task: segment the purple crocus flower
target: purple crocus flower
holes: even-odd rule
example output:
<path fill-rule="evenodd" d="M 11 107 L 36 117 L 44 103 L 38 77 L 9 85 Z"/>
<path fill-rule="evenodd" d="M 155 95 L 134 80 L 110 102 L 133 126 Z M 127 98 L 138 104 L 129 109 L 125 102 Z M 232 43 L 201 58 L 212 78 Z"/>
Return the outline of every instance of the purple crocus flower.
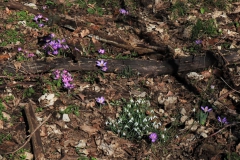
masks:
<path fill-rule="evenodd" d="M 37 17 L 40 19 L 43 18 L 43 17 L 40 13 Z"/>
<path fill-rule="evenodd" d="M 105 66 L 100 69 L 105 72 L 107 71 L 107 67 Z"/>
<path fill-rule="evenodd" d="M 41 23 L 37 25 L 40 27 L 43 27 L 45 25 Z"/>
<path fill-rule="evenodd" d="M 153 144 L 158 138 L 157 133 L 154 133 L 154 132 L 150 134 L 149 137 L 149 138 Z"/>
<path fill-rule="evenodd" d="M 202 111 L 204 111 L 206 113 L 211 111 L 212 109 L 213 108 L 208 108 L 208 106 L 203 107 L 202 105 L 201 107 Z"/>
<path fill-rule="evenodd" d="M 22 51 L 22 48 L 20 47 L 18 47 L 18 52 Z"/>
<path fill-rule="evenodd" d="M 33 20 L 37 22 L 38 20 L 38 16 L 35 16 Z"/>
<path fill-rule="evenodd" d="M 201 44 L 203 42 L 200 40 L 195 40 L 196 45 L 197 44 Z"/>
<path fill-rule="evenodd" d="M 105 60 L 99 60 L 101 61 L 96 61 L 98 67 L 106 67 L 107 62 L 103 61 Z"/>
<path fill-rule="evenodd" d="M 218 117 L 218 121 L 223 124 L 228 124 L 226 117 L 225 117 L 221 119 L 219 115 Z"/>
<path fill-rule="evenodd" d="M 128 11 L 124 9 L 120 9 L 119 12 L 124 15 L 127 15 L 128 13 Z"/>
<path fill-rule="evenodd" d="M 104 104 L 105 100 L 105 98 L 103 97 L 100 97 L 96 98 L 97 103 L 102 104 Z"/>
<path fill-rule="evenodd" d="M 98 53 L 103 54 L 105 53 L 105 50 L 104 49 L 100 49 L 99 48 Z"/>
<path fill-rule="evenodd" d="M 36 56 L 32 53 L 30 53 L 26 56 L 29 58 Z"/>

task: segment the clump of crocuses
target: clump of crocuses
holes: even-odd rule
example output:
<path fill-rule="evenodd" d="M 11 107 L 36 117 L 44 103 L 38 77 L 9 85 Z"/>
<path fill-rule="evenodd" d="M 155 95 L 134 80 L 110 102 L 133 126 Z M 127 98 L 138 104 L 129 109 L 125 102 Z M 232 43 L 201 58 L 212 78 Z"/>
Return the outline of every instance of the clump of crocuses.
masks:
<path fill-rule="evenodd" d="M 44 26 L 44 22 L 47 22 L 48 20 L 48 18 L 46 17 L 44 17 L 40 14 L 36 15 L 33 19 L 38 25 L 39 27 L 43 27 Z"/>
<path fill-rule="evenodd" d="M 65 39 L 56 39 L 54 34 L 51 34 L 45 38 L 45 43 L 46 43 L 43 47 L 43 49 L 48 53 L 46 54 L 53 55 L 58 55 L 61 51 L 69 49 L 68 45 L 64 43 L 66 42 Z"/>
<path fill-rule="evenodd" d="M 19 46 L 18 51 L 17 60 L 21 61 L 22 60 L 28 60 L 26 59 L 31 58 L 35 56 L 35 54 L 31 52 L 27 51 L 29 50 L 24 50 L 20 47 Z"/>
<path fill-rule="evenodd" d="M 97 65 L 96 63 L 97 67 L 98 67 L 103 71 L 105 72 L 107 69 L 107 62 L 103 60 L 96 61 Z"/>
<path fill-rule="evenodd" d="M 58 85 L 57 83 L 58 87 L 61 83 L 62 82 L 64 88 L 69 89 L 73 89 L 74 87 L 74 85 L 72 83 L 73 80 L 72 75 L 67 71 L 65 70 L 61 71 L 57 70 L 53 72 L 53 78 L 56 80 L 58 80 Z"/>

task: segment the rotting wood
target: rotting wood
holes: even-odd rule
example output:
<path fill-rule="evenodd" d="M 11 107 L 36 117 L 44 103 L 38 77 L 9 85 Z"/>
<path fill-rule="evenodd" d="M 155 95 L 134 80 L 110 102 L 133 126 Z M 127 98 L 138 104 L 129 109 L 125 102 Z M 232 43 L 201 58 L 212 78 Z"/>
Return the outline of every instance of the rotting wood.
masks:
<path fill-rule="evenodd" d="M 34 133 L 31 139 L 32 147 L 33 147 L 34 159 L 39 160 L 44 160 L 43 148 L 41 140 L 40 133 L 39 129 L 35 131 L 35 130 L 38 126 L 39 125 L 35 116 L 35 112 L 31 103 L 29 104 L 27 104 L 24 109 L 27 119 L 29 128 L 31 133 Z"/>
<path fill-rule="evenodd" d="M 107 72 L 118 73 L 122 73 L 122 71 L 128 67 L 133 71 L 141 75 L 157 75 L 170 74 L 180 72 L 196 71 L 197 70 L 206 68 L 217 64 L 217 60 L 209 53 L 204 56 L 194 57 L 192 56 L 184 58 L 178 59 L 174 59 L 165 61 L 149 60 L 132 59 L 124 60 L 110 59 L 106 59 L 108 68 Z M 0 65 L 1 69 L 1 75 L 3 75 L 3 72 L 8 73 L 17 74 L 15 73 L 30 74 L 36 74 L 55 71 L 56 69 L 61 70 L 65 69 L 69 71 L 96 71 L 100 69 L 96 67 L 96 59 L 80 58 L 76 64 L 69 58 L 57 58 L 49 62 L 42 60 L 23 62 L 17 72 L 13 63 L 2 64 Z M 228 61 L 231 62 L 231 60 Z"/>

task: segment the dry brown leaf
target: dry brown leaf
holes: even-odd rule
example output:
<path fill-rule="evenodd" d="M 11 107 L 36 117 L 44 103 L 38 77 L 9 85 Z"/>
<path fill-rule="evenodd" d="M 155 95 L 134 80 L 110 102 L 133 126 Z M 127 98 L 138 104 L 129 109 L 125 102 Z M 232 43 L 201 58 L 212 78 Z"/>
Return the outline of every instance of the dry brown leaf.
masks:
<path fill-rule="evenodd" d="M 19 62 L 14 62 L 14 66 L 16 69 L 17 72 L 21 67 L 21 63 Z"/>
<path fill-rule="evenodd" d="M 6 7 L 5 10 L 5 12 L 9 15 L 12 13 L 11 9 L 10 11 L 8 7 Z"/>
<path fill-rule="evenodd" d="M 90 35 L 90 31 L 87 29 L 85 29 L 80 32 L 82 33 L 80 33 L 82 38 L 88 35 L 89 33 Z"/>
<path fill-rule="evenodd" d="M 78 94 L 78 95 L 81 99 L 83 102 L 86 96 L 81 93 Z"/>
<path fill-rule="evenodd" d="M 91 126 L 85 125 L 86 124 L 80 126 L 81 131 L 82 129 L 85 133 L 86 131 L 89 135 L 90 136 L 94 134 L 97 134 L 95 133 L 99 130 L 98 129 Z"/>
<path fill-rule="evenodd" d="M 4 121 L 0 120 L 0 129 L 3 129 L 3 122 Z"/>
<path fill-rule="evenodd" d="M 211 70 L 209 70 L 205 71 L 201 72 L 201 73 L 204 77 L 205 78 L 207 79 L 211 77 L 212 75 L 212 74 Z"/>
<path fill-rule="evenodd" d="M 9 59 L 11 57 L 7 54 L 3 54 L 5 55 L 0 55 L 0 61 L 5 61 Z"/>
<path fill-rule="evenodd" d="M 228 91 L 226 88 L 224 88 L 220 91 L 219 96 L 220 97 L 225 94 L 229 92 Z M 227 95 L 226 94 L 226 96 L 227 96 Z"/>
<path fill-rule="evenodd" d="M 236 147 L 236 151 L 239 155 L 240 153 L 240 142 Z"/>

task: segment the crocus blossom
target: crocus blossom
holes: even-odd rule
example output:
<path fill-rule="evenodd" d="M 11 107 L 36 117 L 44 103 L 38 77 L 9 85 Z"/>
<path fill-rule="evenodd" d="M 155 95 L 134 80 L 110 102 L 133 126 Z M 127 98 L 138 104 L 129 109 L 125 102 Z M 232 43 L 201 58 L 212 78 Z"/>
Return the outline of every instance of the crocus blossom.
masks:
<path fill-rule="evenodd" d="M 202 105 L 201 107 L 202 111 L 204 111 L 206 113 L 211 111 L 212 109 L 213 108 L 208 108 L 208 106 L 203 107 Z"/>
<path fill-rule="evenodd" d="M 96 61 L 98 67 L 105 67 L 106 65 L 108 63 L 103 60 L 98 60 L 100 61 Z"/>
<path fill-rule="evenodd" d="M 96 98 L 97 103 L 102 104 L 104 104 L 105 100 L 105 98 L 103 97 L 100 97 Z"/>
<path fill-rule="evenodd" d="M 220 115 L 219 117 L 218 115 L 218 121 L 223 124 L 228 124 L 226 117 L 225 117 L 221 119 Z"/>
<path fill-rule="evenodd" d="M 157 133 L 154 133 L 154 132 L 150 134 L 149 137 L 149 138 L 153 144 L 158 138 Z"/>
<path fill-rule="evenodd" d="M 119 12 L 124 15 L 127 15 L 129 12 L 128 11 L 124 9 L 120 9 Z"/>
<path fill-rule="evenodd" d="M 104 54 L 105 52 L 105 50 L 104 49 L 100 49 L 97 51 L 101 54 Z"/>

